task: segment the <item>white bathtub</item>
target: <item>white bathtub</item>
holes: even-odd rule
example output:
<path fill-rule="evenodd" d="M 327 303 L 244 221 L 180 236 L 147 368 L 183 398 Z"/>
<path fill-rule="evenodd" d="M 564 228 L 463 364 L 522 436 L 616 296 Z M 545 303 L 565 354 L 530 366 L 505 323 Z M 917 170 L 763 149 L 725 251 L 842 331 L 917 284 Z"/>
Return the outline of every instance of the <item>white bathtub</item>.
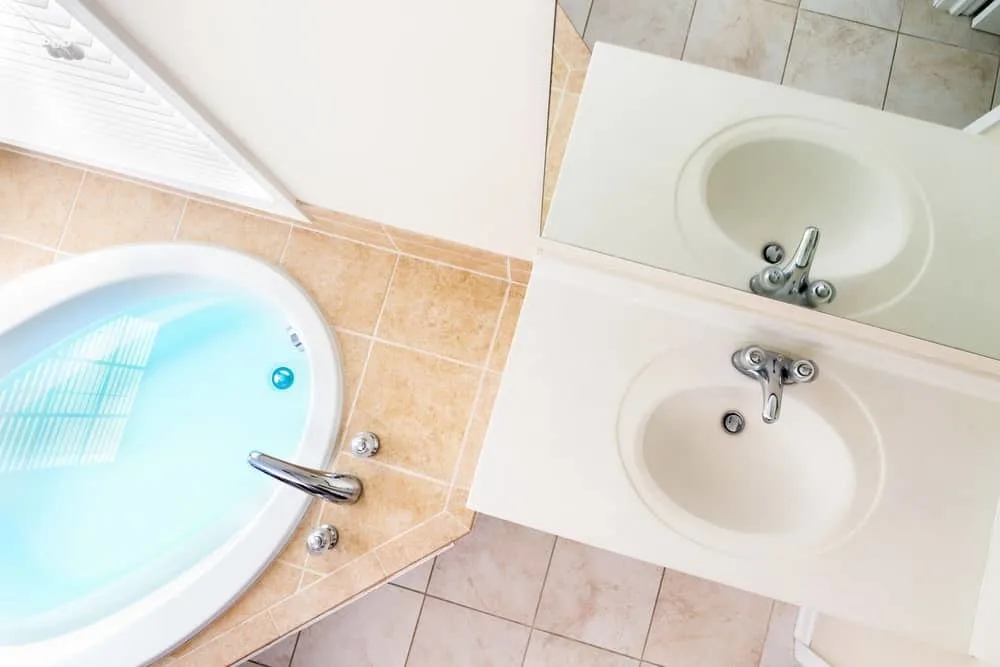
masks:
<path fill-rule="evenodd" d="M 341 417 L 342 381 L 338 351 L 322 317 L 307 295 L 286 276 L 256 259 L 231 251 L 200 245 L 164 244 L 113 248 L 62 261 L 26 275 L 0 289 L 0 379 L 8 376 L 42 349 L 123 308 L 191 290 L 222 290 L 278 310 L 306 345 L 295 363 L 304 364 L 312 383 L 297 400 L 306 402 L 301 437 L 291 432 L 293 461 L 309 467 L 325 467 Z M 153 576 L 130 574 L 107 584 L 113 595 L 87 593 L 97 606 L 76 600 L 22 624 L 10 617 L 5 638 L 0 643 L 0 666 L 135 667 L 167 654 L 225 610 L 255 579 L 284 545 L 308 506 L 308 496 L 251 470 L 268 484 L 265 491 L 248 494 L 230 517 L 227 509 L 202 532 L 213 546 L 201 553 L 198 544 L 167 549 L 163 553 L 184 553 L 183 568 L 165 556 L 154 572 L 177 571 L 165 582 Z M 123 514 L 133 505 L 154 507 L 161 515 L 174 506 L 211 491 L 212 476 L 198 456 L 186 454 L 176 468 L 168 467 L 135 498 L 120 499 Z M 68 549 L 59 537 L 82 523 L 99 532 L 105 518 L 113 526 L 117 518 L 76 516 L 70 511 L 57 522 L 51 514 L 39 518 L 51 540 L 51 549 L 69 565 L 87 557 Z M 81 449 L 72 461 L 87 461 L 43 471 L 52 475 L 72 475 L 73 466 L 106 475 L 115 467 L 103 464 L 125 454 L 89 453 Z M 4 464 L 0 436 L 0 487 L 4 482 L 4 471 L 46 467 L 45 461 L 30 454 L 17 459 L 9 450 Z M 237 445 L 234 453 L 227 450 L 218 477 L 244 480 L 245 450 Z M 32 525 L 33 506 L 8 507 L 8 526 Z M 139 547 L 161 536 L 155 523 L 122 539 Z M 0 552 L 21 548 L 13 535 L 0 535 Z M 191 387 L 202 391 L 204 378 L 195 378 Z"/>

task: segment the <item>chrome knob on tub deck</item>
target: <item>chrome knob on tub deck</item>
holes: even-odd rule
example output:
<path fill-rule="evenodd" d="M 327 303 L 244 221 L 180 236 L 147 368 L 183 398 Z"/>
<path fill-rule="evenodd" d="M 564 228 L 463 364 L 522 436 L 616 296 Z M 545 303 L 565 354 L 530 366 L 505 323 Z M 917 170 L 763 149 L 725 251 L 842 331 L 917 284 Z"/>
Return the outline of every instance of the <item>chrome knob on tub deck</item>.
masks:
<path fill-rule="evenodd" d="M 732 356 L 733 366 L 743 374 L 758 381 L 763 391 L 762 421 L 767 424 L 773 424 L 779 418 L 784 386 L 788 385 L 813 382 L 817 373 L 817 367 L 813 361 L 804 359 L 795 359 L 778 352 L 768 350 L 758 346 L 749 346 L 736 351 Z"/>
<path fill-rule="evenodd" d="M 306 547 L 308 552 L 314 555 L 318 555 L 334 548 L 339 541 L 339 534 L 336 528 L 330 524 L 323 524 L 313 529 L 308 535 L 306 539 Z"/>
<path fill-rule="evenodd" d="M 351 452 L 355 457 L 369 457 L 373 456 L 378 452 L 380 445 L 380 441 L 377 435 L 372 432 L 359 432 L 352 437 L 349 443 Z"/>
<path fill-rule="evenodd" d="M 362 481 L 354 475 L 341 474 L 306 468 L 253 450 L 248 456 L 248 463 L 256 469 L 294 488 L 329 502 L 345 504 L 353 504 L 359 500 L 363 491 Z"/>

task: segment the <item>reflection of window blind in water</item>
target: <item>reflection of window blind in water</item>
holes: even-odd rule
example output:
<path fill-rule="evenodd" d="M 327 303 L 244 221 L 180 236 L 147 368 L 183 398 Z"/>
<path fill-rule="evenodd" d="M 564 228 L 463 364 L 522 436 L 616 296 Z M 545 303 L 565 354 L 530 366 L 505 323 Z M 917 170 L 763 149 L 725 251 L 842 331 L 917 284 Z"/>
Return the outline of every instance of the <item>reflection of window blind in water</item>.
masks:
<path fill-rule="evenodd" d="M 114 460 L 159 327 L 158 323 L 128 316 L 122 316 L 53 351 L 24 370 L 16 370 L 0 388 L 0 473 L 27 470 L 109 462 Z"/>
<path fill-rule="evenodd" d="M 268 202 L 272 197 L 226 154 L 54 0 L 0 0 L 0 141 L 186 189 L 207 190 L 203 194 L 226 193 Z"/>

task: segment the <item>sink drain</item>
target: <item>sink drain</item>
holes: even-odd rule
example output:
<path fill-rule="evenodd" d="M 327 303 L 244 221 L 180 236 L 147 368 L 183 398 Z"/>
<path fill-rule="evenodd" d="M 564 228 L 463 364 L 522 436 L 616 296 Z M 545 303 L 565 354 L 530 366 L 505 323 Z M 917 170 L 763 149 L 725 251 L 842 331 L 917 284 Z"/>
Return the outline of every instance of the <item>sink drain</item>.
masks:
<path fill-rule="evenodd" d="M 745 418 L 740 412 L 731 410 L 724 413 L 721 423 L 724 430 L 730 434 L 738 434 L 745 428 Z"/>

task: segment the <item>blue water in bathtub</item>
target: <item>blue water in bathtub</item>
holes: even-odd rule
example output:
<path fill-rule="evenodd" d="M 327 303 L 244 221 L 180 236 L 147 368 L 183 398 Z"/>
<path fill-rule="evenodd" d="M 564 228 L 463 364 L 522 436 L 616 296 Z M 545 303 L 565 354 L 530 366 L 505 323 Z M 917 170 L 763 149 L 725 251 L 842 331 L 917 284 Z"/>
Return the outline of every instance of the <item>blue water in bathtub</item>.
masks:
<path fill-rule="evenodd" d="M 0 378 L 0 645 L 39 640 L 90 623 L 138 599 L 202 559 L 248 523 L 273 491 L 275 482 L 246 465 L 246 454 L 254 448 L 282 458 L 293 458 L 308 415 L 311 385 L 307 354 L 292 346 L 281 313 L 246 297 L 229 293 L 190 292 L 127 309 L 55 344 Z M 271 381 L 278 367 L 293 373 L 295 382 L 279 391 Z"/>

